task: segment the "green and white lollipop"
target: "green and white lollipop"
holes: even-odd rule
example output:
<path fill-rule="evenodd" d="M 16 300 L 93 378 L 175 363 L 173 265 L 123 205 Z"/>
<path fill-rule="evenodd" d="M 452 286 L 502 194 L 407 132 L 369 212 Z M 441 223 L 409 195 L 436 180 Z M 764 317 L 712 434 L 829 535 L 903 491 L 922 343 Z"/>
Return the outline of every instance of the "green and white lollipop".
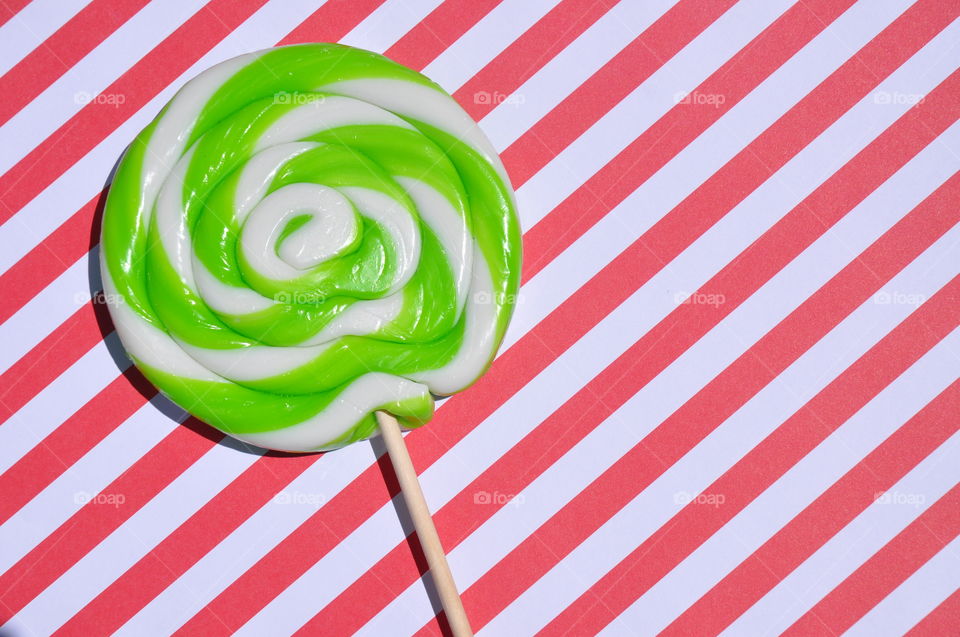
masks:
<path fill-rule="evenodd" d="M 450 96 L 423 75 L 371 52 L 335 44 L 309 44 L 271 49 L 234 58 L 205 71 L 185 85 L 128 148 L 119 165 L 105 206 L 100 266 L 113 320 L 127 352 L 146 377 L 183 409 L 228 434 L 255 445 L 286 451 L 327 450 L 370 436 L 376 429 L 375 411 L 391 412 L 406 428 L 422 425 L 433 415 L 433 395 L 448 395 L 466 388 L 489 367 L 506 329 L 519 281 L 520 237 L 512 190 L 496 152 L 468 114 Z"/>

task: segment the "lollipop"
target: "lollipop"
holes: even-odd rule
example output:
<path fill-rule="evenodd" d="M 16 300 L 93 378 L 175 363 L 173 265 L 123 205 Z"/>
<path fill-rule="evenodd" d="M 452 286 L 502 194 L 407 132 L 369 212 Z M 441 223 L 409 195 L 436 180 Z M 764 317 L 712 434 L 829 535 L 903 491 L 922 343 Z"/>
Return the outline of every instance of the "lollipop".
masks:
<path fill-rule="evenodd" d="M 498 155 L 474 122 L 447 93 L 422 75 L 371 52 L 331 43 L 275 48 L 234 58 L 207 70 L 185 85 L 133 142 L 119 164 L 105 207 L 101 247 L 102 278 L 116 329 L 132 361 L 161 392 L 190 413 L 230 435 L 254 445 L 285 451 L 330 450 L 373 435 L 381 425 L 395 465 L 405 452 L 393 415 L 404 428 L 420 427 L 432 417 L 435 395 L 448 395 L 466 388 L 488 368 L 504 335 L 519 282 L 520 238 L 512 190 Z"/>

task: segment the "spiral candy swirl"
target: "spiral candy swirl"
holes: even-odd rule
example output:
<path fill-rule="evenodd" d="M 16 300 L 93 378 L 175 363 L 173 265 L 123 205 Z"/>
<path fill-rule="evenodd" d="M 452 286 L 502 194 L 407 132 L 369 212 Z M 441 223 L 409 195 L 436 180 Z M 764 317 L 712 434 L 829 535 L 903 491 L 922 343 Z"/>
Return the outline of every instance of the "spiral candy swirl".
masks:
<path fill-rule="evenodd" d="M 166 395 L 190 413 L 237 438 L 264 447 L 292 451 L 332 449 L 369 436 L 375 431 L 374 410 L 389 410 L 407 427 L 420 426 L 433 416 L 433 395 L 448 395 L 469 386 L 489 365 L 506 331 L 519 281 L 520 237 L 512 191 L 498 156 L 471 118 L 443 90 L 422 75 L 374 53 L 341 45 L 314 44 L 275 48 L 234 58 L 207 70 L 186 84 L 127 150 L 118 167 L 104 211 L 100 265 L 111 314 L 124 346 L 140 370 Z"/>

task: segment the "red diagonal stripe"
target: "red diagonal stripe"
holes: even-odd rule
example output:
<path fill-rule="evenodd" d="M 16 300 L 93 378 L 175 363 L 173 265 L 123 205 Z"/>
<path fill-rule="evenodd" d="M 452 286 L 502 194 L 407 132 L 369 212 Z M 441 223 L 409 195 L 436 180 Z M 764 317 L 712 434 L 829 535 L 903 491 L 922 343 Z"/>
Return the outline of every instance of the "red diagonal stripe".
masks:
<path fill-rule="evenodd" d="M 908 632 L 906 637 L 937 637 L 947 634 L 960 625 L 960 588 L 959 588 L 947 598 Z"/>
<path fill-rule="evenodd" d="M 28 4 L 30 0 L 0 0 L 0 26 L 6 23 L 24 7 Z"/>
<path fill-rule="evenodd" d="M 960 534 L 960 485 L 956 485 L 935 503 L 788 629 L 784 634 L 793 636 L 836 635 L 844 632 L 931 558 Z M 954 297 L 954 307 L 960 306 L 960 298 Z"/>
<path fill-rule="evenodd" d="M 442 52 L 500 3 L 503 0 L 448 0 L 434 10 L 384 53 L 386 57 L 415 69 L 422 70 Z"/>
<path fill-rule="evenodd" d="M 956 381 L 945 390 L 847 473 L 681 615 L 662 634 L 668 635 L 688 635 L 698 631 L 718 634 L 875 501 L 876 494 L 886 491 L 956 432 L 960 427 L 960 421 L 944 418 L 944 414 L 960 413 L 960 381 Z"/>
<path fill-rule="evenodd" d="M 60 28 L 0 78 L 0 93 L 4 98 L 0 103 L 0 125 L 2 125 L 129 19 L 146 4 L 148 0 L 128 0 L 118 3 L 112 0 L 95 0 L 82 9 Z"/>
<path fill-rule="evenodd" d="M 283 553 L 284 561 L 264 558 L 256 564 L 258 582 L 238 589 L 236 581 L 228 590 L 234 594 L 233 601 L 254 606 L 248 608 L 221 602 L 223 594 L 179 629 L 177 635 L 226 635 L 235 631 L 272 598 L 271 591 L 279 586 L 284 587 L 317 559 L 328 552 L 341 541 L 343 529 L 357 528 L 376 510 L 368 504 L 387 502 L 398 494 L 399 489 L 395 482 L 383 479 L 389 474 L 387 458 L 381 458 L 382 465 L 374 464 L 367 468 L 362 475 L 341 491 L 304 524 L 287 537 L 269 554 L 279 558 L 278 549 Z M 296 543 L 297 553 L 284 552 L 282 548 L 292 541 Z M 451 412 L 446 406 L 438 415 Z M 257 592 L 257 586 L 266 598 L 262 599 Z"/>
<path fill-rule="evenodd" d="M 278 43 L 278 46 L 316 42 L 336 42 L 341 39 L 374 11 L 383 4 L 384 0 L 329 0 L 319 8 Z"/>

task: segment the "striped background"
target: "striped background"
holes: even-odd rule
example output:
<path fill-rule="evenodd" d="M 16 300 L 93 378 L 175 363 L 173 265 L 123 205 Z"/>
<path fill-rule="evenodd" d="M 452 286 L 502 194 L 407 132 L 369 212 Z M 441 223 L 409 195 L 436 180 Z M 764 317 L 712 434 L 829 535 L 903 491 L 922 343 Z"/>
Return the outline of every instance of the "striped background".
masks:
<path fill-rule="evenodd" d="M 397 514 L 395 482 L 376 445 L 362 444 L 324 456 L 289 457 L 245 451 L 158 397 L 122 357 L 97 291 L 97 222 L 105 179 L 124 146 L 188 77 L 222 59 L 279 43 L 336 41 L 380 51 L 438 80 L 478 120 L 503 157 L 517 191 L 526 248 L 520 303 L 502 354 L 476 387 L 443 403 L 433 424 L 407 438 L 474 628 L 484 635 L 635 634 L 960 635 L 960 77 L 960 3 L 950 0 L 327 0 L 0 0 L 0 373 L 0 634 L 253 635 L 440 634 L 415 540 Z"/>

